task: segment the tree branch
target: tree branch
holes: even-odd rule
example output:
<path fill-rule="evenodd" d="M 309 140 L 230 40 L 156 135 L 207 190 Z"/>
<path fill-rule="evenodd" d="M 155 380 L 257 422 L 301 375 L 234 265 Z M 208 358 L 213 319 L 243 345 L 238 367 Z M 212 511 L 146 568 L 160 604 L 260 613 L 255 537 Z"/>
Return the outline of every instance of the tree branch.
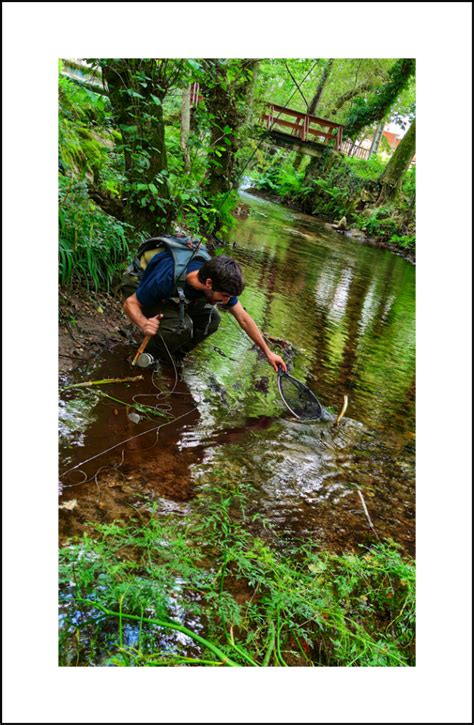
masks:
<path fill-rule="evenodd" d="M 125 221 L 124 208 L 124 204 L 122 200 L 111 196 L 89 184 L 88 185 L 88 192 L 91 199 L 106 213 L 121 221 Z"/>
<path fill-rule="evenodd" d="M 374 83 L 370 82 L 366 82 L 355 88 L 343 94 L 335 103 L 333 110 L 329 111 L 328 116 L 333 116 L 346 102 L 359 95 L 367 91 L 371 90 L 375 87 Z"/>

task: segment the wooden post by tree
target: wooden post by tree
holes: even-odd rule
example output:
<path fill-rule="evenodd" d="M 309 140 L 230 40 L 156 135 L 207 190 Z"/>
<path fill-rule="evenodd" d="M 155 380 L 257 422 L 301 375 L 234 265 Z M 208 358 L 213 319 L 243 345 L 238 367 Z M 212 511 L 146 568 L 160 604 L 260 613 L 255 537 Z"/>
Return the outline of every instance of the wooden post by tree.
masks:
<path fill-rule="evenodd" d="M 375 132 L 370 149 L 369 154 L 369 158 L 374 154 L 378 153 L 378 150 L 382 136 L 385 124 L 383 119 L 378 125 Z"/>
<path fill-rule="evenodd" d="M 190 109 L 190 99 L 191 87 L 187 86 L 182 93 L 181 115 L 180 136 L 180 144 L 182 151 L 185 165 L 185 169 L 188 173 L 190 170 L 190 160 L 188 144 L 190 129 L 190 118 L 191 114 Z"/>

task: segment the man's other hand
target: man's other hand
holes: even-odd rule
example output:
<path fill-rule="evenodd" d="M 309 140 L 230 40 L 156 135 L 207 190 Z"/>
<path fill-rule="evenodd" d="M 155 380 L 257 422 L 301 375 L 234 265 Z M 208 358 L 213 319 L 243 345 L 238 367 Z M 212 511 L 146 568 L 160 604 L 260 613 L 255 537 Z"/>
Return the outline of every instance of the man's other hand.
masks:
<path fill-rule="evenodd" d="M 268 361 L 275 371 L 278 372 L 278 367 L 281 367 L 286 374 L 287 370 L 287 367 L 285 362 L 282 357 L 274 353 L 270 352 L 267 356 Z"/>

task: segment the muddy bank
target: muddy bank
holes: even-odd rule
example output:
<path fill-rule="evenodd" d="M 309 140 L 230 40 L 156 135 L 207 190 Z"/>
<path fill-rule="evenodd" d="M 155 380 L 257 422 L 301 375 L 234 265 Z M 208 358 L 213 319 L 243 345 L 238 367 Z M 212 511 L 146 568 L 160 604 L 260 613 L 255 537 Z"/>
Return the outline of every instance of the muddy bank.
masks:
<path fill-rule="evenodd" d="M 60 374 L 69 372 L 92 360 L 100 353 L 111 349 L 119 343 L 130 343 L 133 347 L 139 343 L 138 331 L 124 314 L 120 298 L 107 293 L 89 291 L 75 286 L 74 288 L 60 288 L 58 296 L 59 310 L 58 369 Z"/>
<path fill-rule="evenodd" d="M 376 238 L 367 237 L 362 231 L 355 229 L 350 229 L 345 232 L 338 232 L 344 237 L 352 241 L 387 250 L 416 265 L 416 252 L 413 250 L 404 249 L 392 243 Z M 279 204 L 293 210 L 301 212 L 301 206 L 297 203 L 283 198 L 276 194 L 250 187 L 245 188 L 245 193 Z M 338 221 L 322 214 L 313 218 L 323 220 L 329 229 L 333 229 L 332 224 Z"/>

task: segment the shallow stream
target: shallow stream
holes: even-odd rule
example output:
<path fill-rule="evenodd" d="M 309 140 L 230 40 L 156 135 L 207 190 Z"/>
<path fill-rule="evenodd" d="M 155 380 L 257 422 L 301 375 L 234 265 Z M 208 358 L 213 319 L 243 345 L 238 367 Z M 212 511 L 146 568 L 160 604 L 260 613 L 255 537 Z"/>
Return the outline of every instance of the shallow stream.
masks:
<path fill-rule="evenodd" d="M 250 207 L 249 216 L 238 220 L 226 250 L 242 264 L 247 284 L 240 301 L 273 343 L 275 351 L 287 356 L 292 374 L 310 386 L 334 419 L 321 422 L 303 422 L 291 417 L 279 398 L 275 373 L 230 315 L 223 313 L 220 329 L 187 358 L 174 394 L 164 397 L 174 387 L 174 368 L 163 364 L 157 373 L 130 366 L 134 351 L 128 346 L 118 346 L 61 383 L 63 387 L 75 382 L 144 374 L 142 381 L 63 391 L 60 403 L 60 539 L 82 531 L 87 522 L 126 518 L 154 503 L 163 514 L 174 511 L 185 516 L 210 473 L 218 472 L 255 485 L 254 507 L 275 525 L 280 547 L 309 538 L 340 551 L 375 540 L 356 489 L 361 490 L 375 530 L 380 537 L 391 537 L 413 555 L 415 544 L 415 267 L 398 256 L 337 234 L 315 219 L 243 193 L 242 201 Z M 147 405 L 170 404 L 173 419 L 144 416 L 129 405 L 134 401 Z M 347 412 L 337 428 L 333 423 L 346 394 L 350 400 Z M 165 393 L 159 401 L 154 383 Z M 117 400 L 97 395 L 96 389 Z"/>

